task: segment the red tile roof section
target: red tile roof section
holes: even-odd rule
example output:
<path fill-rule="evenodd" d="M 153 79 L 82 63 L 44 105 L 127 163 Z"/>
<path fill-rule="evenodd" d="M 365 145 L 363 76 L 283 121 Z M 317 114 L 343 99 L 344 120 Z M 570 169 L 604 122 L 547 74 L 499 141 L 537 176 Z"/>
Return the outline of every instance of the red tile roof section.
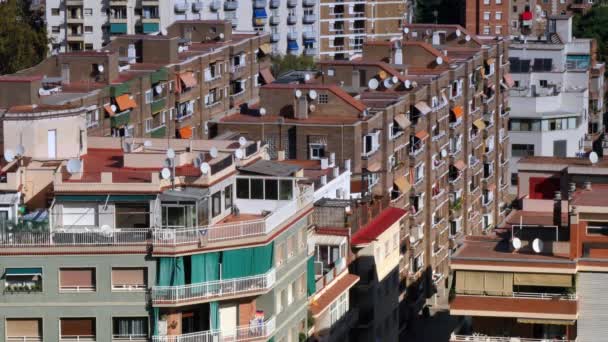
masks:
<path fill-rule="evenodd" d="M 365 226 L 356 232 L 352 237 L 351 241 L 353 245 L 366 244 L 373 241 L 391 226 L 402 218 L 407 215 L 407 211 L 403 209 L 393 207 L 389 207 Z"/>
<path fill-rule="evenodd" d="M 403 47 L 407 49 L 407 46 L 418 46 L 424 49 L 436 57 L 442 57 L 444 63 L 449 64 L 451 61 L 449 57 L 444 55 L 442 52 L 432 46 L 432 45 L 425 42 L 417 41 L 404 41 L 403 43 Z"/>
<path fill-rule="evenodd" d="M 341 294 L 347 291 L 359 281 L 360 277 L 352 274 L 345 274 L 345 275 L 336 280 L 330 284 L 328 288 L 326 288 L 322 294 L 312 301 L 310 308 L 313 315 L 317 316 L 328 308 L 332 302 L 337 301 Z"/>
<path fill-rule="evenodd" d="M 362 112 L 368 108 L 360 101 L 356 99 L 351 96 L 345 91 L 337 85 L 330 85 L 308 84 L 276 83 L 272 83 L 263 86 L 263 88 L 268 89 L 313 89 L 317 90 L 322 89 L 330 91 L 347 103 L 356 109 Z"/>

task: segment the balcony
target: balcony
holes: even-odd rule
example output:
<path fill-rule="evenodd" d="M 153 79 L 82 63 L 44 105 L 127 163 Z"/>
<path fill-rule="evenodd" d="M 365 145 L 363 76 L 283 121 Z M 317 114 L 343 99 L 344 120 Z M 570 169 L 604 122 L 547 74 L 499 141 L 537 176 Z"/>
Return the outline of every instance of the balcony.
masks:
<path fill-rule="evenodd" d="M 315 269 L 316 283 L 316 292 L 320 292 L 324 288 L 327 286 L 346 269 L 346 261 L 343 257 L 335 261 L 335 267 L 331 269 L 326 272 L 316 272 L 320 270 Z"/>
<path fill-rule="evenodd" d="M 238 9 L 238 2 L 236 1 L 228 1 L 224 2 L 224 10 L 227 11 L 234 11 Z"/>
<path fill-rule="evenodd" d="M 315 22 L 316 20 L 316 15 L 312 14 L 305 14 L 303 17 L 303 23 L 306 24 L 311 24 Z"/>
<path fill-rule="evenodd" d="M 280 0 L 270 0 L 269 6 L 271 9 L 275 9 L 280 7 L 280 2 L 281 4 Z"/>
<path fill-rule="evenodd" d="M 199 12 L 203 10 L 204 6 L 203 2 L 199 1 L 192 3 L 192 11 L 195 12 Z"/>
<path fill-rule="evenodd" d="M 270 19 L 270 24 L 273 25 L 279 25 L 280 23 L 280 16 L 278 15 L 272 15 Z"/>
<path fill-rule="evenodd" d="M 178 286 L 156 286 L 152 287 L 151 297 L 154 306 L 167 306 L 188 305 L 216 300 L 226 297 L 233 298 L 250 296 L 262 294 L 268 292 L 274 285 L 276 281 L 276 272 L 273 267 L 267 273 L 258 275 L 240 278 L 218 280 L 201 283 Z"/>
<path fill-rule="evenodd" d="M 273 43 L 275 43 L 279 41 L 280 39 L 280 34 L 278 33 L 272 33 L 270 37 L 270 41 Z"/>
<path fill-rule="evenodd" d="M 308 40 L 316 40 L 317 35 L 315 31 L 303 31 L 302 33 L 303 39 Z"/>
<path fill-rule="evenodd" d="M 287 0 L 287 7 L 292 8 L 297 6 L 297 0 Z"/>
<path fill-rule="evenodd" d="M 246 326 L 239 326 L 233 329 L 222 331 L 224 330 L 212 330 L 185 334 L 181 335 L 161 336 L 152 336 L 152 342 L 199 342 L 222 341 L 229 341 L 233 342 L 240 341 L 266 341 L 275 331 L 276 325 L 275 318 L 274 316 L 265 321 L 263 325 L 253 327 L 248 325 Z"/>
<path fill-rule="evenodd" d="M 253 3 L 253 7 L 257 9 L 261 9 L 266 7 L 266 1 L 264 0 L 255 0 Z"/>
<path fill-rule="evenodd" d="M 302 6 L 305 7 L 311 7 L 315 6 L 316 2 L 315 0 L 302 0 Z"/>
<path fill-rule="evenodd" d="M 290 32 L 288 32 L 287 35 L 287 39 L 290 40 L 298 40 L 298 33 L 294 31 Z"/>
<path fill-rule="evenodd" d="M 295 25 L 297 21 L 297 17 L 294 15 L 288 15 L 287 20 L 288 25 Z"/>
<path fill-rule="evenodd" d="M 186 12 L 188 8 L 188 4 L 185 2 L 178 2 L 180 3 L 175 3 L 174 7 L 174 11 L 178 13 L 182 13 Z"/>
<path fill-rule="evenodd" d="M 316 56 L 318 51 L 316 48 L 304 48 L 304 55 L 309 56 Z"/>

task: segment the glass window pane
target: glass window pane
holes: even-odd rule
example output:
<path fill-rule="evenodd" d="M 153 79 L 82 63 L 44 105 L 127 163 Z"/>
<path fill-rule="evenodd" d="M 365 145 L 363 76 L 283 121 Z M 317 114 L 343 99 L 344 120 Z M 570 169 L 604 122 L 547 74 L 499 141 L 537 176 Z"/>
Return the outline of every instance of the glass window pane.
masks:
<path fill-rule="evenodd" d="M 280 183 L 280 194 L 279 199 L 282 200 L 291 200 L 293 197 L 293 181 L 291 180 L 281 180 Z"/>
<path fill-rule="evenodd" d="M 249 191 L 249 179 L 244 178 L 240 178 L 236 180 L 237 188 L 237 198 L 242 199 L 249 199 L 250 192 Z"/>
<path fill-rule="evenodd" d="M 215 217 L 221 214 L 221 193 L 222 192 L 218 191 L 212 195 L 212 216 Z"/>
<path fill-rule="evenodd" d="M 224 190 L 225 205 L 225 209 L 230 209 L 232 206 L 232 185 L 228 185 Z"/>
<path fill-rule="evenodd" d="M 266 179 L 265 182 L 265 199 L 270 200 L 277 200 L 278 198 L 278 181 L 274 179 Z"/>
<path fill-rule="evenodd" d="M 201 226 L 208 225 L 209 223 L 209 200 L 208 198 L 204 198 L 197 203 L 198 209 L 198 225 Z"/>
<path fill-rule="evenodd" d="M 251 179 L 251 199 L 264 199 L 263 179 Z"/>

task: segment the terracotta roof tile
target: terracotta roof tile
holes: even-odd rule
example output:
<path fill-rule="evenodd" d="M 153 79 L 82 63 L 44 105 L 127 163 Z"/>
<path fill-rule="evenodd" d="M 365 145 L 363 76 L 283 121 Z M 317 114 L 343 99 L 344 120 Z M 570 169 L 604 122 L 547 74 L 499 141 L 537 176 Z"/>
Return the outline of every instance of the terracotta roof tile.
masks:
<path fill-rule="evenodd" d="M 271 89 L 322 89 L 330 91 L 347 103 L 359 111 L 363 111 L 367 109 L 364 103 L 354 98 L 337 85 L 304 84 L 280 83 L 273 83 L 262 86 L 262 88 Z"/>
<path fill-rule="evenodd" d="M 347 291 L 359 281 L 360 277 L 356 275 L 347 273 L 335 280 L 331 283 L 323 291 L 319 296 L 312 300 L 310 307 L 313 316 L 317 316 L 327 309 L 328 309 L 332 302 L 338 300 L 339 296 L 346 291 Z"/>

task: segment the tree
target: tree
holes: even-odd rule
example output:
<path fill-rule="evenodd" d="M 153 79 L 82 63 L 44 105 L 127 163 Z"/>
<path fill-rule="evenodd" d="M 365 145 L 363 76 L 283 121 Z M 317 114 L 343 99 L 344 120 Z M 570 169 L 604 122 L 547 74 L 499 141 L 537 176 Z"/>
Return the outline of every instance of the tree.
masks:
<path fill-rule="evenodd" d="M 595 6 L 583 16 L 579 15 L 575 16 L 573 22 L 573 31 L 575 37 L 586 38 L 594 38 L 597 43 L 598 60 L 602 61 L 608 61 L 608 47 L 606 43 L 608 40 L 608 7 L 599 6 Z"/>
<path fill-rule="evenodd" d="M 285 55 L 275 55 L 271 57 L 272 65 L 272 72 L 275 77 L 277 77 L 286 72 L 292 70 L 313 70 L 315 67 L 315 63 L 313 58 L 309 56 L 305 56 L 301 55 L 298 56 L 294 55 L 289 54 Z"/>
<path fill-rule="evenodd" d="M 31 1 L 27 0 L 8 0 L 0 3 L 0 74 L 14 73 L 19 70 L 30 67 L 38 63 L 47 56 L 48 46 L 46 27 L 40 13 L 30 10 Z"/>
<path fill-rule="evenodd" d="M 461 17 L 462 7 L 465 6 L 466 0 L 417 0 L 415 7 L 415 23 L 433 23 L 437 22 L 439 24 L 461 24 Z"/>

